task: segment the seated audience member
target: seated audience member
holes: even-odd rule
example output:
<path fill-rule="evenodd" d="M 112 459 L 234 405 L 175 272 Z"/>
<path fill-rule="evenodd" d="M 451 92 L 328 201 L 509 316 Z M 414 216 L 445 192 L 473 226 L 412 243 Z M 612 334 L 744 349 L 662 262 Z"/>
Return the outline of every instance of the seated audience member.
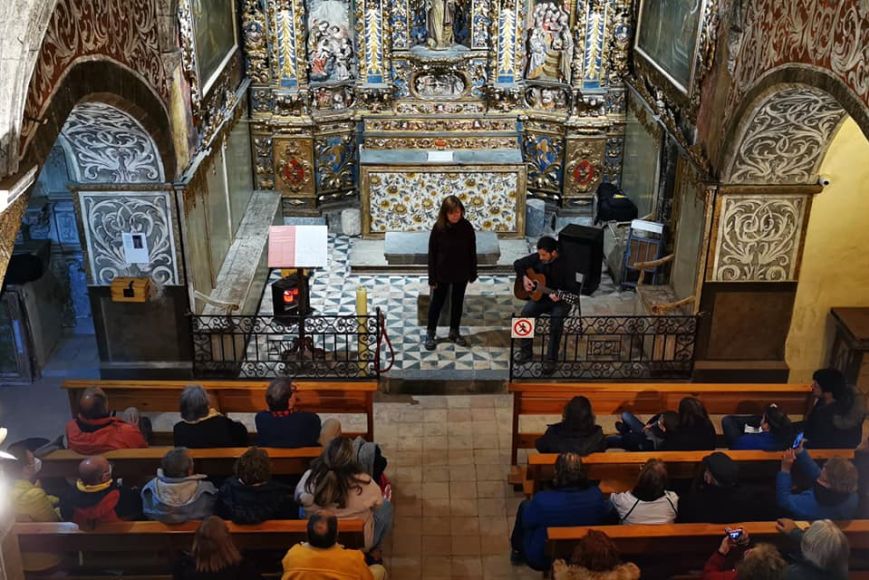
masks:
<path fill-rule="evenodd" d="M 213 484 L 206 480 L 207 476 L 194 473 L 194 463 L 186 448 L 181 447 L 170 450 L 163 457 L 156 477 L 147 483 L 141 491 L 144 514 L 146 518 L 169 523 L 180 523 L 190 520 L 201 520 L 213 514 L 217 496 L 217 490 Z"/>
<path fill-rule="evenodd" d="M 252 561 L 243 557 L 234 544 L 225 522 L 216 516 L 211 516 L 202 521 L 195 534 L 191 551 L 185 554 L 176 562 L 173 572 L 173 580 L 264 580 Z"/>
<path fill-rule="evenodd" d="M 553 580 L 638 580 L 641 575 L 640 569 L 633 563 L 622 563 L 617 548 L 610 538 L 605 533 L 595 530 L 590 530 L 584 537 L 579 540 L 571 555 L 569 564 L 560 559 L 555 561 L 553 565 Z"/>
<path fill-rule="evenodd" d="M 67 446 L 71 450 L 84 455 L 94 455 L 117 449 L 143 448 L 148 446 L 145 436 L 134 422 L 128 422 L 112 415 L 108 408 L 108 399 L 101 388 L 91 387 L 84 390 L 79 401 L 79 414 L 67 423 L 66 430 Z M 129 419 L 135 418 L 138 414 L 132 408 L 127 411 Z"/>
<path fill-rule="evenodd" d="M 857 489 L 858 479 L 857 470 L 849 460 L 839 457 L 830 458 L 821 469 L 811 458 L 808 452 L 801 447 L 797 450 L 789 449 L 784 452 L 781 464 L 781 468 L 776 477 L 776 489 L 778 505 L 792 517 L 803 520 L 832 519 L 851 519 L 856 516 L 858 505 Z M 792 493 L 793 484 L 791 470 L 796 466 L 809 480 L 814 481 L 813 487 L 798 493 Z"/>
<path fill-rule="evenodd" d="M 346 549 L 337 543 L 338 537 L 338 517 L 328 512 L 314 513 L 309 519 L 307 527 L 307 542 L 297 544 L 289 549 L 282 561 L 283 571 L 282 580 L 307 580 L 313 578 L 341 578 L 365 580 L 382 580 L 387 577 L 385 568 L 379 564 L 367 566 L 362 551 Z"/>
<path fill-rule="evenodd" d="M 140 494 L 138 490 L 125 487 L 112 478 L 112 466 L 104 456 L 94 456 L 83 459 L 79 465 L 79 478 L 74 489 L 61 500 L 61 511 L 65 520 L 73 521 L 82 527 L 92 527 L 98 524 L 140 519 L 142 514 Z"/>
<path fill-rule="evenodd" d="M 794 436 L 793 426 L 786 413 L 774 404 L 769 404 L 765 410 L 762 416 L 738 415 L 725 416 L 722 420 L 722 428 L 730 448 L 734 450 L 754 450 L 775 451 L 787 449 L 792 443 Z"/>
<path fill-rule="evenodd" d="M 377 482 L 380 487 L 385 499 L 390 500 L 392 495 L 391 484 L 385 473 L 388 461 L 382 454 L 381 448 L 378 444 L 366 441 L 363 437 L 357 436 L 352 442 L 354 457 L 361 468 Z M 339 420 L 331 418 L 324 421 L 319 440 L 324 449 L 334 438 L 342 436 L 342 427 Z"/>
<path fill-rule="evenodd" d="M 855 450 L 853 462 L 858 472 L 858 519 L 869 519 L 869 441 L 865 441 Z"/>
<path fill-rule="evenodd" d="M 330 442 L 319 457 L 312 462 L 311 467 L 302 477 L 295 490 L 295 498 L 309 516 L 322 510 L 329 510 L 339 518 L 358 518 L 364 521 L 365 550 L 369 551 L 380 546 L 384 536 L 392 526 L 393 508 L 392 503 L 384 498 L 381 489 L 371 475 L 365 473 L 356 461 L 352 443 L 348 438 L 338 437 Z"/>
<path fill-rule="evenodd" d="M 274 519 L 298 519 L 298 507 L 294 502 L 292 496 L 292 488 L 271 479 L 270 462 L 267 452 L 256 447 L 251 447 L 235 462 L 234 477 L 227 478 L 220 489 L 217 506 L 217 514 L 238 524 L 255 524 Z"/>
<path fill-rule="evenodd" d="M 710 556 L 704 567 L 703 580 L 775 580 L 784 579 L 787 564 L 776 547 L 770 544 L 762 543 L 748 549 L 750 539 L 747 531 L 743 531 L 741 538 L 737 540 L 732 539 L 728 533 L 725 534 L 718 550 Z M 735 566 L 728 564 L 728 556 L 737 551 L 739 559 Z"/>
<path fill-rule="evenodd" d="M 808 448 L 855 448 L 862 440 L 862 425 L 865 414 L 865 400 L 853 387 L 847 385 L 844 375 L 836 369 L 829 368 L 816 371 L 813 376 L 812 396 L 803 426 Z"/>
<path fill-rule="evenodd" d="M 562 453 L 557 457 L 553 482 L 554 489 L 535 493 L 530 500 L 524 500 L 519 507 L 511 540 L 511 560 L 515 563 L 526 562 L 531 568 L 541 571 L 548 569 L 550 562 L 545 552 L 546 538 L 546 528 L 551 527 L 598 525 L 606 523 L 612 519 L 612 506 L 598 487 L 587 480 L 580 455 L 572 453 Z"/>
<path fill-rule="evenodd" d="M 739 482 L 739 465 L 723 452 L 714 452 L 703 459 L 700 473 L 689 491 L 680 498 L 677 522 L 726 523 L 744 521 L 772 521 L 778 515 L 774 500 L 767 491 L 750 487 Z"/>
<path fill-rule="evenodd" d="M 668 476 L 666 466 L 661 460 L 651 459 L 643 466 L 632 491 L 610 494 L 610 500 L 617 512 L 621 523 L 628 524 L 662 524 L 671 523 L 677 518 L 679 497 L 675 492 L 667 490 Z"/>
<path fill-rule="evenodd" d="M 14 510 L 16 522 L 60 522 L 60 515 L 57 507 L 59 499 L 46 493 L 42 488 L 37 478 L 42 465 L 41 460 L 33 455 L 24 442 L 11 444 L 7 451 L 17 459 L 4 464 L 4 470 L 7 476 L 14 481 L 10 493 L 10 502 Z M 50 553 L 22 552 L 22 565 L 25 572 L 38 573 L 46 573 L 56 568 L 61 560 L 56 554 Z"/>
<path fill-rule="evenodd" d="M 819 520 L 814 522 L 803 532 L 792 519 L 779 519 L 777 525 L 777 529 L 792 539 L 800 548 L 800 557 L 788 567 L 786 576 L 787 580 L 846 580 L 849 575 L 849 564 L 850 548 L 846 535 L 830 520 Z"/>
<path fill-rule="evenodd" d="M 193 385 L 184 388 L 180 398 L 180 410 L 182 421 L 174 425 L 174 445 L 178 447 L 199 448 L 239 447 L 248 446 L 248 435 L 246 427 L 240 422 L 234 421 L 223 415 L 210 406 L 207 392 L 202 386 Z"/>
<path fill-rule="evenodd" d="M 678 414 L 667 410 L 652 417 L 645 425 L 630 412 L 623 412 L 621 421 L 616 423 L 616 427 L 620 435 L 609 438 L 609 447 L 623 447 L 629 450 L 654 450 L 671 451 L 698 450 L 713 450 L 716 446 L 716 436 L 715 429 L 702 402 L 694 397 L 685 397 L 680 401 Z"/>
<path fill-rule="evenodd" d="M 535 446 L 540 453 L 563 453 L 570 452 L 584 455 L 605 450 L 606 446 L 606 441 L 601 427 L 595 424 L 595 417 L 589 400 L 583 396 L 575 396 L 564 406 L 562 421 L 548 426 L 543 436 L 537 439 Z"/>
<path fill-rule="evenodd" d="M 296 387 L 287 379 L 275 379 L 270 383 L 266 393 L 266 402 L 269 410 L 257 413 L 255 417 L 258 445 L 264 447 L 276 447 L 293 448 L 318 446 L 318 440 L 321 428 L 321 421 L 317 414 L 296 409 L 297 397 Z"/>

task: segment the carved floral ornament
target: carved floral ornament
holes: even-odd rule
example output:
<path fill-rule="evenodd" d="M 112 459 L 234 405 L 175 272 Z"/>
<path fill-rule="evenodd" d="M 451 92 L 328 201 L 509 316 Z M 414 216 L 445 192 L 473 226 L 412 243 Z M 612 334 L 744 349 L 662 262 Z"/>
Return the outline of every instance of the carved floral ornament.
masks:
<path fill-rule="evenodd" d="M 803 225 L 810 198 L 804 195 L 759 196 L 728 194 L 720 197 L 715 257 L 712 266 L 711 279 L 720 282 L 779 282 L 795 280 L 803 233 Z"/>
<path fill-rule="evenodd" d="M 789 86 L 771 93 L 747 120 L 745 129 L 737 140 L 739 148 L 725 174 L 727 183 L 742 184 L 810 184 L 816 182 L 816 173 L 834 133 L 845 116 L 845 112 L 834 98 L 825 92 L 805 85 Z"/>

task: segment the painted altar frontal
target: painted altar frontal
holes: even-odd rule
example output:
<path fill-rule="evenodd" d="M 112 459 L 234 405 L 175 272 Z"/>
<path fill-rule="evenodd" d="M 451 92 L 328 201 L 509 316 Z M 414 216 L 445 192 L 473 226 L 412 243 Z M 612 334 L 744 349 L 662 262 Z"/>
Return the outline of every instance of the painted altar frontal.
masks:
<path fill-rule="evenodd" d="M 522 235 L 525 197 L 534 197 L 562 207 L 586 206 L 599 182 L 620 180 L 625 120 L 625 89 L 623 81 L 631 35 L 629 0 L 241 0 L 241 16 L 250 89 L 252 145 L 258 188 L 281 191 L 285 215 L 345 206 L 359 206 L 369 236 L 398 228 L 404 231 L 431 227 L 440 199 L 449 194 L 461 195 L 474 226 L 508 236 Z M 453 163 L 430 161 L 428 151 L 455 152 Z"/>
<path fill-rule="evenodd" d="M 369 237 L 380 236 L 389 231 L 429 231 L 436 220 L 441 202 L 447 195 L 455 195 L 464 203 L 467 218 L 478 231 L 491 231 L 507 237 L 524 237 L 526 170 L 520 150 L 442 151 L 412 150 L 364 150 L 360 151 L 362 219 L 363 235 Z"/>

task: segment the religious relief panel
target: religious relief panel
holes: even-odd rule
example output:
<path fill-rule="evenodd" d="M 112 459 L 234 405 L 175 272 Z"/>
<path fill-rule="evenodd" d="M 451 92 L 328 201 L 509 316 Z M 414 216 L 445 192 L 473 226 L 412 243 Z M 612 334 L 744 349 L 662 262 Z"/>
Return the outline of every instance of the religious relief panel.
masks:
<path fill-rule="evenodd" d="M 422 167 L 399 171 L 364 170 L 368 184 L 370 213 L 366 233 L 383 233 L 389 231 L 428 231 L 436 220 L 440 205 L 445 195 L 456 194 L 465 206 L 467 219 L 479 230 L 506 233 L 521 233 L 521 224 L 519 192 L 522 186 L 522 173 L 514 168 L 510 171 L 482 171 L 472 168 L 462 171 L 434 171 Z M 524 202 L 520 207 L 524 213 Z"/>
<path fill-rule="evenodd" d="M 523 156 L 528 166 L 528 184 L 529 192 L 541 193 L 545 197 L 556 197 L 561 193 L 562 185 L 564 143 L 561 136 L 541 134 L 529 134 L 525 135 L 523 142 Z"/>
<path fill-rule="evenodd" d="M 352 188 L 354 184 L 355 156 L 354 151 L 355 145 L 353 135 L 332 135 L 317 138 L 315 143 L 317 182 L 317 191 L 320 195 L 338 192 Z"/>
<path fill-rule="evenodd" d="M 310 78 L 311 82 L 343 81 L 355 79 L 358 72 L 358 65 L 353 39 L 353 27 L 351 23 L 351 7 L 349 1 L 337 0 L 308 0 L 308 47 Z"/>
<path fill-rule="evenodd" d="M 169 191 L 153 192 L 78 192 L 77 197 L 83 226 L 90 285 L 109 286 L 114 278 L 125 276 L 150 276 L 161 285 L 179 285 L 183 283 L 179 271 L 179 258 L 176 247 L 173 211 L 174 204 Z M 130 263 L 124 249 L 124 234 L 142 234 L 144 248 L 147 252 L 148 262 Z"/>
<path fill-rule="evenodd" d="M 443 99 L 448 100 L 460 98 L 466 94 L 469 82 L 465 75 L 457 71 L 455 72 L 443 70 L 439 71 L 424 72 L 415 76 L 411 84 L 411 93 L 418 98 L 426 100 L 438 100 Z"/>
<path fill-rule="evenodd" d="M 546 1 L 537 3 L 529 14 L 526 26 L 525 52 L 527 56 L 524 75 L 527 80 L 549 80 L 568 83 L 570 81 L 574 44 L 569 22 L 569 16 L 562 5 L 555 2 Z"/>
<path fill-rule="evenodd" d="M 296 197 L 300 196 L 309 197 L 315 196 L 315 189 L 313 151 L 313 146 L 310 139 L 293 139 L 275 138 L 275 167 L 274 172 L 276 180 L 276 189 L 282 193 Z"/>
<path fill-rule="evenodd" d="M 527 106 L 533 109 L 544 111 L 564 110 L 569 106 L 570 100 L 570 90 L 559 88 L 531 87 L 526 90 L 525 96 Z"/>
<path fill-rule="evenodd" d="M 758 196 L 729 194 L 719 197 L 716 234 L 715 253 L 710 279 L 721 282 L 779 282 L 796 280 L 799 256 L 803 241 L 803 225 L 810 203 L 809 195 Z"/>

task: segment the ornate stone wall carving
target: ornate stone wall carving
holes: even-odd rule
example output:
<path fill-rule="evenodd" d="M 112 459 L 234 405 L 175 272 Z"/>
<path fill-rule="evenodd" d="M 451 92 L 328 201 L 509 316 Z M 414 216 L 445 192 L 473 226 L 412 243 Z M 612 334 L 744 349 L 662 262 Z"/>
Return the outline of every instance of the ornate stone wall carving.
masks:
<path fill-rule="evenodd" d="M 720 196 L 718 203 L 715 251 L 709 279 L 719 282 L 779 282 L 795 280 L 797 275 L 804 222 L 809 204 L 809 197 L 804 195 L 758 196 L 734 194 Z"/>
<path fill-rule="evenodd" d="M 169 83 L 160 48 L 160 32 L 156 0 L 58 0 L 47 29 L 37 63 L 31 80 L 24 118 L 40 119 L 49 103 L 55 89 L 70 67 L 79 60 L 102 57 L 111 59 L 135 71 L 149 84 L 166 104 L 169 100 Z M 25 147 L 35 128 L 32 122 L 27 124 L 23 140 Z"/>
<path fill-rule="evenodd" d="M 787 64 L 805 64 L 817 70 L 827 71 L 850 89 L 865 106 L 869 109 L 869 67 L 867 63 L 866 48 L 869 44 L 869 15 L 865 0 L 839 0 L 835 2 L 816 0 L 795 0 L 784 2 L 777 0 L 755 0 L 742 6 L 744 27 L 733 66 L 732 84 L 721 123 L 726 128 L 733 120 L 732 115 L 749 91 L 770 71 Z"/>
<path fill-rule="evenodd" d="M 603 172 L 606 143 L 606 139 L 568 139 L 567 144 L 565 167 L 564 192 L 565 198 L 588 197 L 592 194 L 604 176 Z"/>
<path fill-rule="evenodd" d="M 171 192 L 87 192 L 81 191 L 77 195 L 86 248 L 89 284 L 102 286 L 109 285 L 114 278 L 121 276 L 150 276 L 162 285 L 179 285 L 183 283 L 179 270 L 179 258 L 176 246 L 174 207 Z M 148 264 L 128 265 L 125 260 L 121 236 L 124 232 L 145 234 L 150 260 Z"/>
<path fill-rule="evenodd" d="M 61 132 L 61 142 L 71 161 L 72 178 L 79 183 L 158 183 L 165 180 L 160 156 L 151 137 L 135 119 L 113 107 L 102 103 L 92 102 L 78 105 L 70 114 Z"/>
<path fill-rule="evenodd" d="M 801 85 L 774 91 L 747 122 L 744 133 L 737 138 L 740 147 L 723 179 L 727 183 L 754 184 L 810 184 L 816 181 L 816 172 L 834 132 L 846 114 L 835 99 L 824 91 Z"/>
<path fill-rule="evenodd" d="M 314 165 L 312 145 L 310 139 L 275 139 L 275 168 L 274 173 L 277 181 L 276 188 L 283 193 L 295 195 L 315 196 Z"/>
<path fill-rule="evenodd" d="M 267 84 L 270 80 L 266 17 L 263 0 L 242 0 L 241 7 L 241 14 L 245 53 L 247 61 L 247 74 L 255 84 Z"/>

